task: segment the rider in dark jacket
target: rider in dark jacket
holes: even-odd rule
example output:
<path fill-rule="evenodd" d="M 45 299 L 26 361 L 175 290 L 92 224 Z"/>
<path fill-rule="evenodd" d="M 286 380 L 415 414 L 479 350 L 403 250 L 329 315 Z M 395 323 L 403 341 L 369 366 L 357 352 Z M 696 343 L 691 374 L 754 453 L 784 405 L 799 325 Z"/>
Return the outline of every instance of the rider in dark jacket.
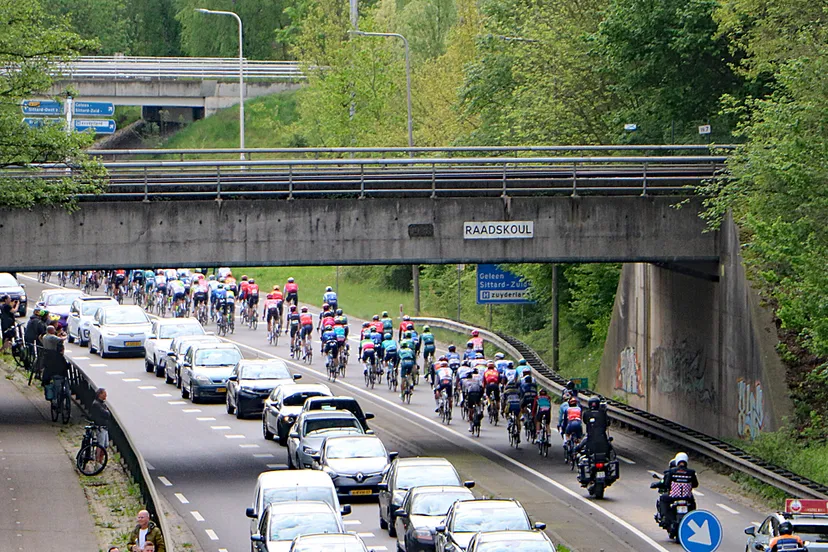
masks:
<path fill-rule="evenodd" d="M 659 497 L 657 505 L 659 518 L 664 519 L 667 524 L 672 523 L 672 510 L 670 506 L 675 499 L 685 499 L 690 503 L 688 511 L 695 510 L 696 506 L 692 491 L 699 485 L 695 470 L 688 468 L 688 455 L 682 452 L 677 454 L 675 458 L 675 466 L 665 471 L 663 481 L 660 486 L 663 492 Z"/>
<path fill-rule="evenodd" d="M 582 420 L 586 429 L 586 439 L 582 444 L 585 449 L 591 454 L 599 453 L 608 454 L 613 450 L 608 438 L 607 429 L 610 424 L 605 408 L 602 408 L 600 397 L 593 396 L 588 399 L 588 407 L 582 414 Z"/>

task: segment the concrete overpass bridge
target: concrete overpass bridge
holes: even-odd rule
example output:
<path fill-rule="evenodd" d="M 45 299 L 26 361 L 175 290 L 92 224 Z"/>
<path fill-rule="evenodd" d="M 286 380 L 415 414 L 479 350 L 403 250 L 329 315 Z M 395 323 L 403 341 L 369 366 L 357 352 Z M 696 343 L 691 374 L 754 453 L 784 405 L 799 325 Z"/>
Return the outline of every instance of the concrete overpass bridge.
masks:
<path fill-rule="evenodd" d="M 142 106 L 145 120 L 157 120 L 161 109 L 166 110 L 168 119 L 176 121 L 182 118 L 186 121 L 207 116 L 220 109 L 236 105 L 239 99 L 239 60 L 232 58 L 166 58 L 110 56 L 106 57 L 82 57 L 70 63 L 57 65 L 53 71 L 54 83 L 49 91 L 49 95 L 60 95 L 67 86 L 72 86 L 83 100 L 110 102 L 116 105 L 129 105 Z M 298 62 L 282 61 L 259 61 L 243 60 L 245 98 L 252 98 L 298 88 L 306 78 Z"/>

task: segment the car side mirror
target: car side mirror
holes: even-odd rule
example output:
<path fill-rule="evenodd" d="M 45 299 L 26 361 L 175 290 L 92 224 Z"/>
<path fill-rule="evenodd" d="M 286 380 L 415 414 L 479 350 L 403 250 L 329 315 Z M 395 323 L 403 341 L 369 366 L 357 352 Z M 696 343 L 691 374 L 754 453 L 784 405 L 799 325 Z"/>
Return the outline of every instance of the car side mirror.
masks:
<path fill-rule="evenodd" d="M 294 381 L 296 381 L 302 379 L 302 375 L 300 374 L 294 374 L 292 377 Z"/>
<path fill-rule="evenodd" d="M 395 516 L 399 518 L 406 518 L 408 517 L 408 513 L 402 508 L 398 509 L 394 512 Z"/>
<path fill-rule="evenodd" d="M 756 529 L 754 526 L 750 526 L 746 528 L 745 527 L 744 532 L 745 534 L 751 536 L 755 536 L 756 534 Z"/>
<path fill-rule="evenodd" d="M 20 287 L 24 288 L 27 286 L 25 285 L 27 284 L 23 283 L 18 284 L 20 285 Z"/>
<path fill-rule="evenodd" d="M 388 491 L 388 484 L 384 482 L 380 483 L 377 485 L 379 491 Z"/>
<path fill-rule="evenodd" d="M 255 535 L 251 535 L 251 541 L 254 542 L 264 542 L 264 538 L 261 535 L 257 534 L 253 534 Z"/>
<path fill-rule="evenodd" d="M 436 532 L 439 533 L 444 534 L 446 531 L 446 526 L 444 525 L 438 525 L 435 529 Z"/>
<path fill-rule="evenodd" d="M 346 505 L 341 506 L 341 515 L 345 516 L 346 515 L 350 515 L 352 512 L 352 508 L 350 504 L 346 504 Z"/>
<path fill-rule="evenodd" d="M 315 462 L 320 462 L 321 458 L 321 454 L 317 453 L 317 454 L 310 455 L 311 459 Z"/>
<path fill-rule="evenodd" d="M 463 482 L 463 486 L 469 489 L 471 489 L 475 487 L 475 481 L 471 480 L 467 481 L 465 481 Z"/>
<path fill-rule="evenodd" d="M 238 376 L 234 375 L 232 375 L 228 377 L 228 381 L 238 381 Z"/>
<path fill-rule="evenodd" d="M 190 367 L 192 366 L 190 362 L 184 361 L 183 364 L 184 367 Z"/>
<path fill-rule="evenodd" d="M 538 522 L 534 524 L 534 528 L 539 531 L 541 531 L 545 530 L 547 525 L 545 523 L 541 522 Z"/>
<path fill-rule="evenodd" d="M 151 335 L 147 335 L 146 339 L 152 340 L 157 339 L 157 336 L 153 334 L 149 334 Z"/>
<path fill-rule="evenodd" d="M 299 437 L 299 433 L 297 432 L 290 432 L 289 434 L 289 438 L 296 439 L 300 438 Z"/>
<path fill-rule="evenodd" d="M 609 438 L 608 436 L 608 442 L 612 442 L 614 441 L 614 437 L 610 436 Z"/>
<path fill-rule="evenodd" d="M 375 416 L 374 414 L 370 412 L 363 413 L 366 420 L 370 420 L 375 418 Z"/>
<path fill-rule="evenodd" d="M 370 429 L 366 430 L 365 429 L 365 434 L 368 435 L 373 435 L 375 434 L 374 430 Z"/>
<path fill-rule="evenodd" d="M 389 452 L 389 459 L 392 461 L 396 459 L 399 455 L 399 452 L 393 451 L 395 452 Z"/>
<path fill-rule="evenodd" d="M 256 516 L 254 508 L 250 507 L 249 507 L 247 508 L 246 509 L 246 516 L 249 518 L 255 519 L 257 516 Z"/>
<path fill-rule="evenodd" d="M 96 321 L 97 322 L 93 322 L 93 326 L 98 327 L 100 327 L 100 323 Z"/>

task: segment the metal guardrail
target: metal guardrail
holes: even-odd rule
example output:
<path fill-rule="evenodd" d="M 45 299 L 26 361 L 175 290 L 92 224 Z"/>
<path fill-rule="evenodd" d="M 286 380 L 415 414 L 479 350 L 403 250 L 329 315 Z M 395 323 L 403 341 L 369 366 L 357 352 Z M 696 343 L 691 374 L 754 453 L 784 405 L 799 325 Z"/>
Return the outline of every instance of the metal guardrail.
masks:
<path fill-rule="evenodd" d="M 239 74 L 239 58 L 168 58 L 116 56 L 98 57 L 90 56 L 78 58 L 70 62 L 56 64 L 52 72 L 53 77 L 74 80 L 96 79 L 101 80 L 157 80 L 180 79 L 237 79 Z M 245 79 L 281 81 L 294 81 L 307 79 L 299 62 L 291 61 L 257 61 L 244 59 L 243 64 L 243 71 Z"/>
<path fill-rule="evenodd" d="M 301 160 L 291 159 L 258 160 L 164 161 L 157 160 L 103 163 L 109 173 L 107 189 L 103 193 L 78 196 L 83 201 L 129 201 L 217 199 L 293 199 L 297 197 L 512 197 L 602 195 L 672 195 L 687 196 L 695 193 L 693 189 L 718 174 L 727 158 L 723 156 L 638 156 L 634 157 L 548 157 L 328 159 Z M 45 164 L 26 169 L 5 169 L 0 175 L 12 178 L 39 178 L 57 180 L 66 177 L 66 166 L 61 164 Z"/>
<path fill-rule="evenodd" d="M 115 409 L 109 404 L 111 417 L 108 427 L 110 442 L 118 451 L 134 482 L 138 485 L 143 503 L 151 518 L 160 528 L 165 540 L 167 552 L 174 552 L 175 547 L 169 525 L 163 512 L 160 508 L 159 496 L 153 483 L 143 456 L 126 431 Z M 72 392 L 87 412 L 95 398 L 98 387 L 86 373 L 73 361 L 66 356 L 69 367 L 69 379 Z"/>
<path fill-rule="evenodd" d="M 616 421 L 637 431 L 669 442 L 733 469 L 799 498 L 828 499 L 828 487 L 758 458 L 736 447 L 718 439 L 636 408 L 603 397 L 607 404 L 610 416 Z M 446 319 L 423 317 L 412 317 L 412 321 L 418 322 L 468 335 L 471 330 L 477 329 L 485 339 L 514 358 L 525 358 L 532 367 L 534 376 L 543 386 L 560 394 L 566 386 L 566 380 L 550 369 L 530 347 L 513 337 Z M 583 391 L 581 401 L 594 393 Z"/>

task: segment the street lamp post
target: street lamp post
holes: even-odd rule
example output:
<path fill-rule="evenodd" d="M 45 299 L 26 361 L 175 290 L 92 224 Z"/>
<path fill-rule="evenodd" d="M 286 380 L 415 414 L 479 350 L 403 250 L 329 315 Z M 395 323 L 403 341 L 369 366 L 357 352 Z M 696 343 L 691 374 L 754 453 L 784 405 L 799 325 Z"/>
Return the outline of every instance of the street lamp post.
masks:
<path fill-rule="evenodd" d="M 211 10 L 202 8 L 194 11 L 205 14 L 210 14 L 225 15 L 234 17 L 238 23 L 239 45 L 239 84 L 240 112 L 239 116 L 240 130 L 240 159 L 245 161 L 245 152 L 244 154 L 245 142 L 244 111 L 244 76 L 243 53 L 243 34 L 242 21 L 238 14 L 229 11 Z"/>
<path fill-rule="evenodd" d="M 409 50 L 409 45 L 407 40 L 403 35 L 396 33 L 365 32 L 363 31 L 352 30 L 348 32 L 358 36 L 387 37 L 399 38 L 403 41 L 406 71 L 407 116 L 408 140 L 409 147 L 413 148 L 414 144 L 413 137 L 412 103 L 411 96 L 411 76 Z M 409 154 L 413 156 L 413 151 Z"/>

